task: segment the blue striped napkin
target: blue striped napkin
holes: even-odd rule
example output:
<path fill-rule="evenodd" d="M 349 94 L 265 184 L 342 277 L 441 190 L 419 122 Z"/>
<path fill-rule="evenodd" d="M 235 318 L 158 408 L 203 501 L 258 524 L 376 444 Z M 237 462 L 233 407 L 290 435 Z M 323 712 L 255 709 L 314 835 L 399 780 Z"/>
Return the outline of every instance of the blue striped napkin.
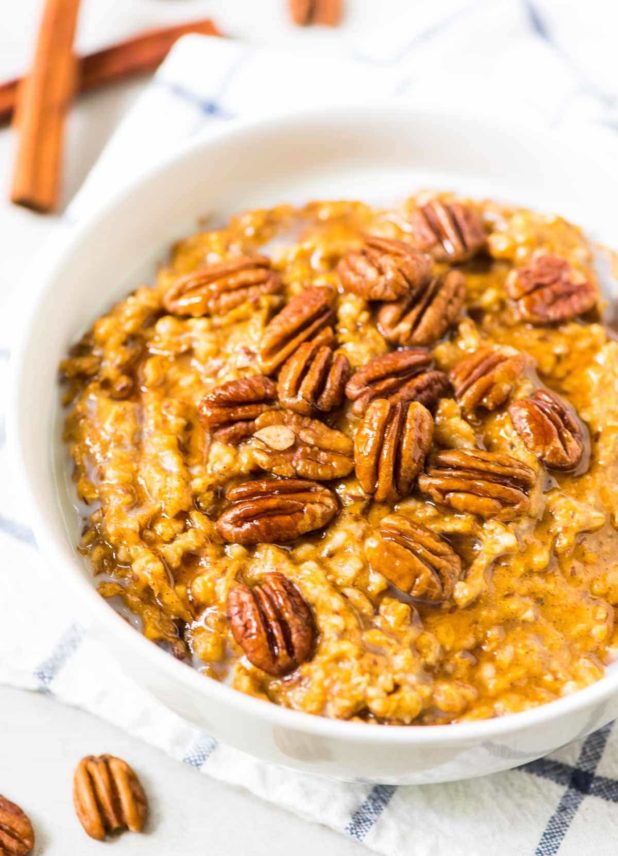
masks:
<path fill-rule="evenodd" d="M 60 700 L 95 713 L 207 775 L 240 786 L 301 816 L 325 824 L 383 854 L 474 856 L 537 854 L 614 854 L 617 847 L 610 833 L 618 821 L 618 741 L 610 725 L 548 758 L 486 779 L 443 785 L 404 787 L 341 784 L 266 765 L 212 739 L 178 718 L 127 679 L 118 666 L 74 619 L 71 605 L 55 591 L 54 578 L 37 551 L 21 501 L 9 473 L 9 455 L 0 432 L 0 538 L 4 559 L 0 582 L 0 603 L 12 605 L 0 623 L 0 682 L 54 695 Z M 595 148 L 616 152 L 618 77 L 604 65 L 594 42 L 585 52 L 585 31 L 575 20 L 581 4 L 564 0 L 559 33 L 555 33 L 542 12 L 528 0 L 436 0 L 430 4 L 411 3 L 410 18 L 387 22 L 383 31 L 364 41 L 342 34 L 336 48 L 318 57 L 295 49 L 293 54 L 218 40 L 187 37 L 178 44 L 114 136 L 67 214 L 73 220 L 93 209 L 122 176 L 131 177 L 192 135 L 235 117 L 354 99 L 359 92 L 365 98 L 395 95 L 417 105 L 457 103 L 552 124 L 570 135 L 586 136 Z M 0 343 L 0 390 L 6 381 L 10 351 Z M 605 3 L 603 29 L 607 34 L 618 21 L 618 13 Z M 586 10 L 602 9 L 599 0 L 589 0 Z M 23 626 L 37 627 L 36 636 L 22 634 Z M 564 48 L 571 38 L 573 51 Z"/>

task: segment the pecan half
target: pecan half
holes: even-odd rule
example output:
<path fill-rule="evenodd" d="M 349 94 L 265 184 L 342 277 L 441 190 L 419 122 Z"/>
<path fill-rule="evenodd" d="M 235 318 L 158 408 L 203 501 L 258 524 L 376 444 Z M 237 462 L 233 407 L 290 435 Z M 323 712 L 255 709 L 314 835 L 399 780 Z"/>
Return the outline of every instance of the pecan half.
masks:
<path fill-rule="evenodd" d="M 529 506 L 529 494 L 535 482 L 535 472 L 531 467 L 506 454 L 474 450 L 445 450 L 437 453 L 432 462 L 418 481 L 419 489 L 435 502 L 449 506 L 457 511 L 473 513 L 482 517 L 495 517 L 501 520 L 510 520 L 525 513 Z"/>
<path fill-rule="evenodd" d="M 338 266 L 339 278 L 344 289 L 359 295 L 367 300 L 382 301 L 393 301 L 410 293 L 427 284 L 432 276 L 432 261 L 430 256 L 415 249 L 402 241 L 377 237 L 369 237 L 360 251 L 352 251 L 342 258 Z"/>
<path fill-rule="evenodd" d="M 282 283 L 278 274 L 271 270 L 271 260 L 265 256 L 257 255 L 234 258 L 199 269 L 176 280 L 163 296 L 163 304 L 166 310 L 172 314 L 196 317 L 226 313 L 247 301 L 256 302 L 262 295 L 280 293 L 282 289 Z"/>
<path fill-rule="evenodd" d="M 598 301 L 598 293 L 594 284 L 581 272 L 575 269 L 564 259 L 551 255 L 539 255 L 528 265 L 510 272 L 506 282 L 507 293 L 515 302 L 518 313 L 522 319 L 535 324 L 556 323 L 572 319 L 593 309 Z"/>
<path fill-rule="evenodd" d="M 19 806 L 0 795 L 0 854 L 6 854 L 6 856 L 28 856 L 34 848 L 35 836 L 31 821 Z"/>
<path fill-rule="evenodd" d="M 464 276 L 457 271 L 451 271 L 444 277 L 437 277 L 430 281 L 424 288 L 397 301 L 381 307 L 377 315 L 377 325 L 380 332 L 390 343 L 400 346 L 419 345 L 430 345 L 444 335 L 457 318 L 464 304 L 466 291 Z"/>
<path fill-rule="evenodd" d="M 267 374 L 275 373 L 281 366 L 304 342 L 312 341 L 322 345 L 334 341 L 334 333 L 332 325 L 335 320 L 334 306 L 336 297 L 334 290 L 327 287 L 315 286 L 307 289 L 302 293 L 292 298 L 278 315 L 272 319 L 263 333 L 260 350 L 260 361 L 263 371 Z"/>
<path fill-rule="evenodd" d="M 320 481 L 342 478 L 350 474 L 353 468 L 353 441 L 342 432 L 328 427 L 322 422 L 287 411 L 264 412 L 255 422 L 256 429 L 250 441 L 253 457 L 259 467 L 280 476 L 307 478 Z"/>
<path fill-rule="evenodd" d="M 320 529 L 327 525 L 337 512 L 339 507 L 337 497 L 332 491 L 313 481 L 294 479 L 262 479 L 243 483 L 228 490 L 226 496 L 229 506 L 220 516 L 216 525 L 219 534 L 228 542 L 246 544 L 288 542 L 306 533 Z"/>
<path fill-rule="evenodd" d="M 354 414 L 362 414 L 374 399 L 388 399 L 393 403 L 409 401 L 418 401 L 430 410 L 436 405 L 439 399 L 447 394 L 450 384 L 446 374 L 433 368 L 432 356 L 426 349 L 411 348 L 391 352 L 377 357 L 356 372 L 346 385 L 346 395 L 354 403 L 353 410 Z"/>
<path fill-rule="evenodd" d="M 452 597 L 455 584 L 461 573 L 461 560 L 448 543 L 435 533 L 399 514 L 391 514 L 381 519 L 376 535 L 367 540 L 366 555 L 373 569 L 381 573 L 395 586 L 412 597 L 432 602 L 446 601 Z"/>
<path fill-rule="evenodd" d="M 255 430 L 255 421 L 259 415 L 266 411 L 276 399 L 277 392 L 275 383 L 271 379 L 260 375 L 228 381 L 210 392 L 201 401 L 199 407 L 200 420 L 206 429 L 210 431 L 214 437 L 228 443 L 235 443 L 249 435 Z"/>
<path fill-rule="evenodd" d="M 450 378 L 458 401 L 466 413 L 473 413 L 478 407 L 492 412 L 505 403 L 511 395 L 517 381 L 523 373 L 527 361 L 525 355 L 509 347 L 481 347 L 458 363 L 450 372 Z"/>
<path fill-rule="evenodd" d="M 97 840 L 104 840 L 108 835 L 128 830 L 135 832 L 141 832 L 144 826 L 148 809 L 146 797 L 138 777 L 130 766 L 123 760 L 110 755 L 84 757 L 76 768 L 73 785 L 73 800 L 78 819 L 88 835 Z"/>
<path fill-rule="evenodd" d="M 589 455 L 589 440 L 588 433 L 574 409 L 553 392 L 543 389 L 539 389 L 526 399 L 514 401 L 509 408 L 509 414 L 514 427 L 526 447 L 532 452 L 550 469 L 571 470 L 578 468 L 585 454 Z"/>
<path fill-rule="evenodd" d="M 486 237 L 482 222 L 478 214 L 471 207 L 459 202 L 444 202 L 438 198 L 416 208 L 411 217 L 412 236 L 416 247 L 424 251 L 431 252 L 437 261 L 462 262 L 470 259 L 486 246 Z"/>
<path fill-rule="evenodd" d="M 235 585 L 229 592 L 227 603 L 227 615 L 233 637 L 251 663 L 272 676 L 280 677 L 290 673 L 311 657 L 315 642 L 316 628 L 312 611 L 297 587 L 280 572 L 272 572 L 265 575 L 257 584 L 250 588 L 242 583 Z"/>
<path fill-rule="evenodd" d="M 392 402 L 381 398 L 370 404 L 358 428 L 355 439 L 355 465 L 357 477 L 365 493 L 372 496 L 377 501 L 395 502 L 410 493 L 432 443 L 433 431 L 433 418 L 427 409 L 418 402 Z"/>
<path fill-rule="evenodd" d="M 346 356 L 341 353 L 335 354 L 330 347 L 312 342 L 306 342 L 300 346 L 284 365 L 279 375 L 277 388 L 280 401 L 286 407 L 302 415 L 309 416 L 332 411 L 343 403 L 345 386 L 350 373 L 350 365 Z"/>

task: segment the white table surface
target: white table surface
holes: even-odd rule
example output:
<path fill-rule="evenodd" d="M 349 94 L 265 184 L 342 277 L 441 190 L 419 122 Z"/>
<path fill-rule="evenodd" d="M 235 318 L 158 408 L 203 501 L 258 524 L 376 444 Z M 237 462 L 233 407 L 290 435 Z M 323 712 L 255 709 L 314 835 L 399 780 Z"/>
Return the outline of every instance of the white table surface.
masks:
<path fill-rule="evenodd" d="M 297 819 L 243 791 L 215 782 L 88 714 L 62 706 L 45 697 L 0 687 L 0 793 L 18 802 L 30 814 L 38 834 L 36 853 L 51 856 L 100 854 L 102 845 L 87 838 L 76 820 L 71 803 L 71 778 L 75 764 L 84 754 L 113 753 L 125 758 L 138 770 L 149 795 L 152 813 L 148 836 L 126 834 L 113 845 L 115 853 L 157 856 L 224 856 L 280 856 L 315 854 L 350 856 L 368 851 L 323 827 Z M 261 42 L 279 42 L 295 38 L 336 45 L 337 33 L 294 32 L 284 12 L 282 0 L 83 0 L 78 42 L 81 49 L 92 49 L 137 30 L 164 23 L 211 15 L 227 33 Z M 145 84 L 141 81 L 115 87 L 81 100 L 72 113 L 69 123 L 64 184 L 64 202 L 75 193 L 118 121 Z M 36 215 L 7 203 L 13 147 L 12 133 L 2 129 L 0 139 L 0 308 L 13 290 L 19 288 L 22 270 L 56 226 L 55 218 Z M 0 80 L 20 72 L 27 64 L 41 4 L 40 0 L 0 1 Z M 0 311 L 0 323 L 6 323 L 5 314 Z M 358 11 L 369 3 L 359 2 Z"/>

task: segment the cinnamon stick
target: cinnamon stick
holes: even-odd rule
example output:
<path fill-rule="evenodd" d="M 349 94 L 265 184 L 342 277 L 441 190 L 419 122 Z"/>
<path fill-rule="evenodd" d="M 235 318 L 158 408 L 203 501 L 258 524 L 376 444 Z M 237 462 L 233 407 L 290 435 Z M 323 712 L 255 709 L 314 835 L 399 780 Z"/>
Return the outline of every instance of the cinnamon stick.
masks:
<path fill-rule="evenodd" d="M 152 71 L 158 67 L 178 38 L 189 33 L 195 33 L 205 35 L 216 35 L 220 34 L 213 22 L 208 19 L 200 19 L 191 22 L 149 30 L 117 43 L 109 47 L 78 58 L 77 79 L 77 91 L 82 94 L 108 84 Z M 11 120 L 15 106 L 20 79 L 13 79 L 0 84 L 0 126 Z"/>
<path fill-rule="evenodd" d="M 55 208 L 59 193 L 63 135 L 66 114 L 73 96 L 76 78 L 76 59 L 73 46 L 80 0 L 46 0 L 31 71 L 19 87 L 18 100 L 14 121 L 18 134 L 18 142 L 11 194 L 11 201 L 45 213 Z"/>

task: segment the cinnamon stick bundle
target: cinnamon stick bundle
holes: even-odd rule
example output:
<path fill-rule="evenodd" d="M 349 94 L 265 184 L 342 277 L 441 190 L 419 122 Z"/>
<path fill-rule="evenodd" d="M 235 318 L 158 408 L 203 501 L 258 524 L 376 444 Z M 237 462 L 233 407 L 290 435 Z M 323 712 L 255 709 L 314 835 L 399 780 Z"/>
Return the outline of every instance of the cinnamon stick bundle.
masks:
<path fill-rule="evenodd" d="M 29 74 L 21 84 L 18 95 L 18 103 L 14 121 L 18 132 L 18 145 L 11 192 L 11 201 L 42 212 L 51 211 L 56 205 L 59 193 L 63 135 L 66 114 L 74 93 L 76 77 L 76 60 L 73 47 L 80 0 L 45 0 L 43 16 L 38 36 L 33 66 Z"/>
<path fill-rule="evenodd" d="M 158 67 L 178 38 L 189 33 L 195 33 L 205 35 L 216 35 L 220 34 L 213 22 L 208 19 L 201 19 L 185 23 L 149 30 L 101 50 L 86 55 L 78 59 L 77 72 L 77 92 L 82 93 L 88 92 L 108 84 L 151 71 Z M 0 84 L 0 126 L 9 121 L 15 109 L 20 79 L 13 79 Z"/>

